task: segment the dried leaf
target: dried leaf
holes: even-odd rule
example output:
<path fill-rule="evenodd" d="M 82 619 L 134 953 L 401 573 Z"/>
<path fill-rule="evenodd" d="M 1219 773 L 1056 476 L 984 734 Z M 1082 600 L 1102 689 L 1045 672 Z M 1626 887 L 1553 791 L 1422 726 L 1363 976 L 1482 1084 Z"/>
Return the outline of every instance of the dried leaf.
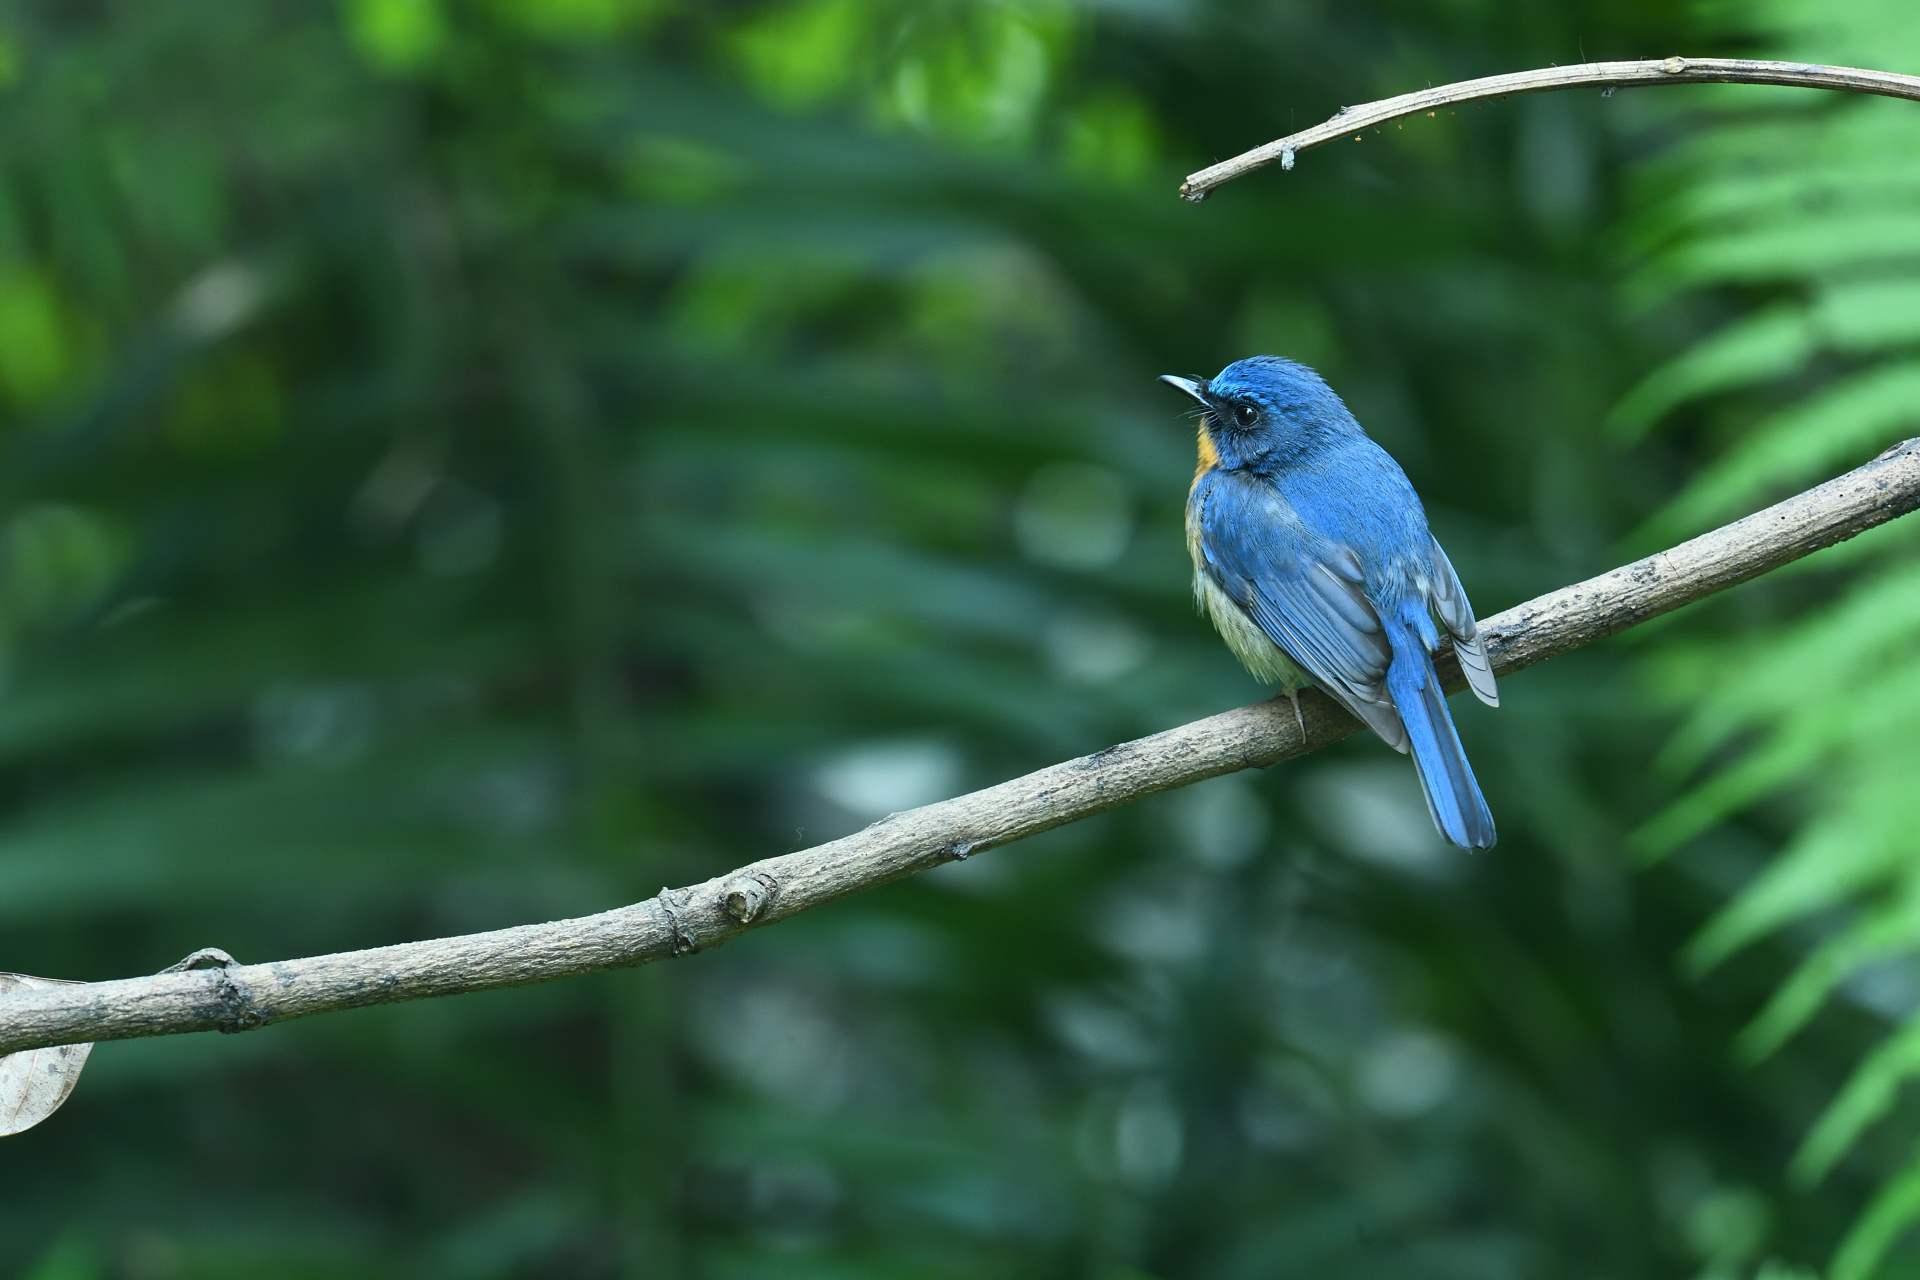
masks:
<path fill-rule="evenodd" d="M 57 1110 L 70 1094 L 94 1046 L 89 1043 L 28 1050 L 0 1057 L 0 1136 L 16 1135 L 37 1125 Z M 70 984 L 66 981 L 0 972 L 0 996 L 16 991 L 25 991 Z"/>

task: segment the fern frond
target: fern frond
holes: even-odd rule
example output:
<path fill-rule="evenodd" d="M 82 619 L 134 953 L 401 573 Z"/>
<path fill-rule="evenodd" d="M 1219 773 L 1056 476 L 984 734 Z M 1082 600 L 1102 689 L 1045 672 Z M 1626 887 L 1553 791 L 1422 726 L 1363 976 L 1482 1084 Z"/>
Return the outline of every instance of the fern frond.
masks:
<path fill-rule="evenodd" d="M 1741 315 L 1670 357 L 1623 397 L 1607 424 L 1617 439 L 1635 441 L 1673 420 L 1737 399 L 1739 431 L 1724 437 L 1710 462 L 1637 536 L 1658 537 L 1696 527 L 1920 430 L 1920 181 L 1902 158 L 1920 149 L 1920 113 L 1907 104 L 1784 97 L 1763 102 L 1731 90 L 1661 107 L 1688 135 L 1644 167 L 1637 209 L 1615 241 L 1631 263 L 1621 295 L 1637 309 L 1706 296 L 1742 298 Z M 1774 589 L 1844 585 L 1784 623 L 1704 631 L 1646 654 L 1650 688 L 1686 715 L 1656 762 L 1658 776 L 1700 775 L 1634 837 L 1643 861 L 1662 859 L 1737 813 L 1759 830 L 1797 827 L 1762 869 L 1702 926 L 1684 953 L 1689 968 L 1703 976 L 1764 939 L 1784 940 L 1803 955 L 1737 1038 L 1734 1051 L 1750 1065 L 1775 1054 L 1874 967 L 1920 955 L 1920 868 L 1915 865 L 1917 737 L 1920 709 L 1920 579 L 1913 532 L 1899 529 L 1802 566 Z M 1901 67 L 1920 61 L 1920 35 L 1903 0 L 1812 6 L 1793 0 L 1729 0 L 1695 7 L 1710 25 L 1777 55 Z M 1791 1165 L 1796 1180 L 1811 1186 L 1852 1153 L 1920 1069 L 1920 1013 L 1894 1014 L 1886 1040 L 1861 1063 L 1812 1127 Z M 1832 1280 L 1865 1280 L 1881 1273 L 1894 1242 L 1920 1219 L 1920 1158 L 1889 1175 L 1832 1257 Z"/>
<path fill-rule="evenodd" d="M 1660 537 L 1703 525 L 1738 509 L 1754 505 L 1775 489 L 1791 485 L 1823 472 L 1839 461 L 1871 452 L 1920 428 L 1920 359 L 1876 365 L 1844 378 L 1808 399 L 1765 418 L 1688 486 L 1687 490 L 1650 522 L 1651 536 Z M 1914 219 L 1915 244 L 1920 244 L 1920 219 Z"/>
<path fill-rule="evenodd" d="M 1857 920 L 1813 950 L 1741 1033 L 1735 1044 L 1736 1054 L 1749 1065 L 1757 1064 L 1773 1054 L 1810 1020 L 1837 988 L 1870 965 L 1920 950 L 1920 874 L 1906 873 L 1893 899 Z"/>
<path fill-rule="evenodd" d="M 1835 1100 L 1824 1110 L 1793 1159 L 1789 1169 L 1796 1182 L 1809 1186 L 1822 1180 L 1874 1122 L 1884 1117 L 1894 1104 L 1897 1093 L 1914 1076 L 1920 1073 L 1920 1021 L 1905 1026 L 1875 1050 L 1856 1070 Z"/>
<path fill-rule="evenodd" d="M 1881 1189 L 1840 1243 L 1829 1274 L 1829 1280 L 1871 1280 L 1886 1254 L 1895 1242 L 1920 1216 L 1920 1156 Z"/>

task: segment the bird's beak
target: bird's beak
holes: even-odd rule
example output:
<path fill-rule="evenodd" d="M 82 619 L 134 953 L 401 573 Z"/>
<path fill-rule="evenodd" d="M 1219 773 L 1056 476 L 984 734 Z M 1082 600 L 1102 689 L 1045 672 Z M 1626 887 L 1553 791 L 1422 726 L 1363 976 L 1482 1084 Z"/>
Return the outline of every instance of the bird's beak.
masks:
<path fill-rule="evenodd" d="M 1204 380 L 1174 375 L 1162 375 L 1158 380 L 1186 394 L 1203 406 L 1208 406 Z"/>

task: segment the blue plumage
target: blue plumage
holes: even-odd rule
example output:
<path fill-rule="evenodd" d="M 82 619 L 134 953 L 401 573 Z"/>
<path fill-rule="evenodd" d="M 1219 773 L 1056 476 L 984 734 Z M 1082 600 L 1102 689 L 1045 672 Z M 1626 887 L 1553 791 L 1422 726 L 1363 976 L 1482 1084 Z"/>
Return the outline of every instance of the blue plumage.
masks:
<path fill-rule="evenodd" d="M 1430 655 L 1443 639 L 1452 645 L 1475 694 L 1497 707 L 1497 689 L 1470 605 L 1451 564 L 1429 532 L 1421 503 L 1398 464 L 1365 434 L 1339 397 L 1309 368 L 1277 357 L 1261 356 L 1233 363 L 1213 379 L 1163 378 L 1201 403 L 1200 460 L 1187 505 L 1188 544 L 1194 560 L 1196 598 L 1239 658 L 1261 679 L 1281 684 L 1290 697 L 1310 683 L 1335 698 L 1397 750 L 1411 753 L 1436 827 L 1449 841 L 1466 848 L 1488 848 L 1496 841 L 1494 824 L 1453 725 Z"/>

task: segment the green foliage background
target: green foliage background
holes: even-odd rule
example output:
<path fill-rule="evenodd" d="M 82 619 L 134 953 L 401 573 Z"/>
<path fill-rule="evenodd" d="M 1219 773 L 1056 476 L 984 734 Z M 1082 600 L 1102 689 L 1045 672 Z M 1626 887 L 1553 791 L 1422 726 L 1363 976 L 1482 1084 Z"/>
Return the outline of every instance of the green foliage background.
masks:
<path fill-rule="evenodd" d="M 1197 209 L 1171 196 L 1186 170 L 1385 92 L 1555 61 L 1744 49 L 1913 70 L 1912 22 L 1890 1 L 1755 6 L 952 2 L 690 6 L 663 0 L 0 2 L 0 968 L 82 979 L 148 972 L 203 944 L 264 960 L 592 911 L 1256 695 L 1189 607 L 1179 517 L 1192 450 L 1181 408 L 1152 378 L 1270 349 L 1315 363 L 1406 466 L 1483 613 L 1571 580 L 1865 458 L 1913 429 L 1920 231 L 1908 155 L 1915 109 L 1761 89 L 1544 96 L 1406 124 L 1241 182 Z M 1462 727 L 1503 829 L 1498 850 L 1471 858 L 1437 845 L 1403 759 L 1359 741 L 1269 774 L 1219 779 L 807 916 L 680 965 L 213 1037 L 103 1045 L 62 1113 L 0 1149 L 0 1271 L 37 1277 L 314 1276 L 1855 1277 L 1920 1269 L 1900 1234 L 1914 1205 L 1915 788 L 1913 530 L 1899 526 L 1621 642 L 1516 677 L 1497 716 L 1462 706 Z"/>

